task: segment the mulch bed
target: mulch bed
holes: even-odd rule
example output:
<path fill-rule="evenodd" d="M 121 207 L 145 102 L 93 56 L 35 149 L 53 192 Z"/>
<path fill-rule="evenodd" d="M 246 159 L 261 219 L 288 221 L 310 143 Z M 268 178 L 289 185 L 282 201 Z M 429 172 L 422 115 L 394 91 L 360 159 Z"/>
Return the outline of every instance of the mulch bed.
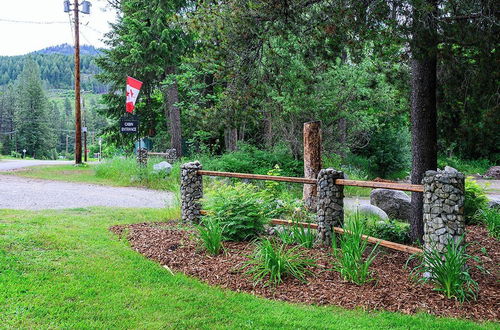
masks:
<path fill-rule="evenodd" d="M 374 271 L 375 281 L 360 286 L 344 281 L 336 271 L 331 271 L 333 258 L 326 248 L 304 249 L 305 254 L 317 261 L 317 266 L 313 269 L 315 276 L 310 276 L 306 284 L 289 277 L 277 287 L 254 286 L 249 276 L 244 274 L 242 267 L 253 248 L 253 244 L 246 242 L 224 242 L 225 254 L 213 257 L 202 251 L 194 238 L 194 232 L 182 227 L 177 223 L 172 221 L 168 223 L 147 223 L 124 226 L 114 226 L 109 229 L 120 236 L 125 233 L 133 248 L 141 254 L 166 266 L 174 271 L 179 271 L 208 283 L 235 291 L 242 291 L 268 298 L 292 302 L 323 305 L 335 305 L 347 308 L 360 308 L 368 310 L 385 310 L 409 314 L 424 312 L 436 315 L 481 320 L 499 320 L 500 312 L 500 286 L 499 282 L 500 246 L 498 241 L 488 236 L 486 230 L 479 226 L 469 226 L 467 240 L 473 243 L 467 252 L 480 257 L 482 265 L 490 274 L 483 273 L 473 266 L 470 270 L 473 278 L 478 282 L 480 289 L 477 301 L 460 303 L 452 299 L 447 299 L 440 293 L 432 290 L 432 286 L 419 284 L 410 279 L 410 270 L 405 267 L 409 254 L 383 249 L 370 268 Z M 480 250 L 484 247 L 487 253 Z"/>

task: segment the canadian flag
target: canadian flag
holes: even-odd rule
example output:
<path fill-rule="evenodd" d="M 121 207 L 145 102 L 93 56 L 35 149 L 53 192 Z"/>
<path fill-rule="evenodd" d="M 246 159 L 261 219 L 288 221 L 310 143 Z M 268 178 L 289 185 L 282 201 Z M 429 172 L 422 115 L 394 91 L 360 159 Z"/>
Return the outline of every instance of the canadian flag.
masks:
<path fill-rule="evenodd" d="M 143 83 L 133 78 L 128 76 L 127 78 L 126 93 L 126 111 L 132 113 L 135 107 L 135 105 L 138 95 Z"/>

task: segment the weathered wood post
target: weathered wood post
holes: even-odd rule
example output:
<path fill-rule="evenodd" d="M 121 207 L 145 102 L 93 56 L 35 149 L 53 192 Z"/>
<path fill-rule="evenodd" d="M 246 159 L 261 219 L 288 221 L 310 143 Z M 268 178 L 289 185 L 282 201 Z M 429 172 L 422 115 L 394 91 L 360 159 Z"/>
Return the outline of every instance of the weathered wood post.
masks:
<path fill-rule="evenodd" d="M 465 228 L 464 211 L 464 196 L 465 178 L 463 174 L 456 171 L 426 171 L 423 179 L 424 191 L 423 195 L 424 249 L 429 250 L 437 250 L 441 253 L 445 253 L 445 247 L 448 241 L 452 238 L 456 243 L 464 233 Z"/>
<path fill-rule="evenodd" d="M 333 231 L 333 226 L 342 227 L 344 219 L 343 202 L 343 186 L 334 184 L 336 179 L 344 179 L 344 173 L 330 168 L 328 169 L 324 169 L 319 172 L 317 185 L 318 191 L 317 205 L 318 243 L 325 246 L 331 246 Z"/>
<path fill-rule="evenodd" d="M 202 176 L 197 174 L 197 170 L 202 170 L 202 165 L 197 161 L 194 162 L 186 163 L 181 166 L 181 213 L 183 222 L 196 223 L 200 223 L 201 219 L 201 203 L 200 201 L 203 196 L 203 191 Z"/>
<path fill-rule="evenodd" d="M 304 177 L 307 178 L 316 179 L 322 167 L 321 160 L 321 122 L 319 121 L 310 122 L 304 123 L 303 130 L 304 158 Z M 303 188 L 303 199 L 306 207 L 311 210 L 315 210 L 317 202 L 317 186 L 312 184 L 305 184 Z"/>

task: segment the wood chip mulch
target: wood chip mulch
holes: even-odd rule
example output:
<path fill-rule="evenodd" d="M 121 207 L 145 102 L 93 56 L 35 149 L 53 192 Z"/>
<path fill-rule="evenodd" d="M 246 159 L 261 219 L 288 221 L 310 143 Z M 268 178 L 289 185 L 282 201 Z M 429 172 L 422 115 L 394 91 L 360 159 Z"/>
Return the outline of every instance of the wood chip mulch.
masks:
<path fill-rule="evenodd" d="M 482 265 L 489 273 L 482 272 L 475 267 L 469 268 L 473 278 L 478 282 L 480 290 L 477 301 L 460 303 L 452 299 L 447 299 L 440 293 L 432 290 L 432 286 L 427 284 L 418 284 L 410 278 L 410 270 L 405 267 L 409 254 L 382 248 L 372 267 L 375 280 L 364 285 L 360 286 L 344 281 L 333 268 L 333 258 L 327 249 L 318 248 L 302 250 L 317 262 L 317 266 L 313 268 L 314 276 L 309 276 L 306 284 L 292 278 L 286 278 L 284 282 L 276 287 L 254 286 L 249 276 L 245 274 L 242 268 L 253 248 L 253 244 L 248 242 L 224 242 L 225 253 L 218 256 L 210 256 L 204 252 L 194 238 L 194 232 L 188 228 L 182 228 L 176 221 L 168 223 L 147 223 L 124 226 L 114 226 L 109 229 L 120 236 L 125 235 L 134 249 L 148 258 L 156 261 L 174 271 L 178 271 L 197 278 L 209 284 L 236 291 L 241 291 L 272 299 L 300 303 L 324 305 L 335 305 L 347 308 L 361 308 L 367 310 L 384 310 L 412 314 L 419 312 L 425 312 L 436 315 L 470 319 L 482 321 L 489 320 L 498 321 L 500 314 L 500 246 L 499 241 L 488 236 L 486 230 L 479 226 L 470 226 L 467 230 L 467 241 L 471 243 L 468 252 L 479 257 Z"/>

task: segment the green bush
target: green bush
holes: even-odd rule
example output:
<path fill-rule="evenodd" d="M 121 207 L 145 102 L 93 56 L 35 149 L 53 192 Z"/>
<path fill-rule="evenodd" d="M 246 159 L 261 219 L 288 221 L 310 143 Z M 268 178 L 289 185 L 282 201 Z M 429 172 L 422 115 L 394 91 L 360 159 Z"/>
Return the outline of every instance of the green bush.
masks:
<path fill-rule="evenodd" d="M 339 238 L 339 243 L 337 243 L 336 235 L 334 235 L 333 242 L 333 252 L 336 259 L 334 265 L 334 270 L 338 271 L 344 279 L 354 283 L 360 285 L 372 280 L 369 268 L 376 256 L 378 244 L 375 246 L 367 257 L 363 259 L 363 254 L 367 248 L 368 242 L 362 238 L 364 227 L 362 220 L 359 217 L 351 218 L 351 221 L 345 223 L 344 227 L 345 231 Z"/>
<path fill-rule="evenodd" d="M 196 227 L 198 232 L 198 238 L 202 243 L 205 249 L 208 253 L 213 255 L 217 255 L 221 252 L 223 247 L 222 243 L 223 235 L 223 228 L 218 221 L 214 220 L 209 217 L 203 218 L 202 224 Z"/>
<path fill-rule="evenodd" d="M 467 269 L 467 261 L 470 259 L 476 259 L 466 253 L 467 244 L 462 245 L 463 236 L 456 242 L 451 238 L 445 247 L 446 251 L 443 255 L 434 249 L 424 250 L 423 255 L 414 255 L 409 259 L 419 258 L 420 262 L 419 266 L 415 267 L 412 272 L 418 276 L 417 278 L 419 282 L 430 282 L 435 286 L 434 290 L 441 292 L 448 298 L 455 298 L 462 302 L 469 299 L 476 299 L 477 295 L 478 285 L 471 277 Z"/>
<path fill-rule="evenodd" d="M 237 183 L 233 185 L 228 185 L 220 183 L 215 183 L 208 193 L 204 201 L 204 207 L 208 212 L 209 216 L 219 223 L 223 228 L 223 235 L 225 240 L 237 241 L 250 240 L 254 238 L 264 230 L 264 225 L 269 222 L 269 218 L 265 211 L 264 204 L 266 204 L 263 194 L 258 191 L 256 186 L 249 184 Z"/>
<path fill-rule="evenodd" d="M 472 177 L 467 177 L 465 181 L 465 191 L 464 210 L 465 220 L 466 224 L 472 224 L 480 222 L 480 211 L 487 207 L 488 199 L 485 193 L 484 188 L 479 185 Z"/>
<path fill-rule="evenodd" d="M 410 242 L 409 231 L 410 233 L 410 225 L 405 222 L 398 221 L 394 219 L 383 220 L 378 217 L 373 215 L 358 212 L 354 213 L 347 213 L 345 217 L 346 224 L 352 221 L 357 221 L 358 218 L 363 224 L 363 233 L 366 235 L 398 243 L 406 243 Z"/>
<path fill-rule="evenodd" d="M 487 208 L 480 211 L 480 216 L 482 221 L 486 226 L 490 235 L 491 236 L 497 239 L 500 239 L 500 210 L 496 209 L 491 209 Z"/>
<path fill-rule="evenodd" d="M 369 161 L 368 168 L 373 175 L 385 178 L 397 178 L 407 176 L 410 169 L 411 164 L 410 135 L 409 130 L 405 127 L 389 127 L 382 125 L 374 132 L 367 147 L 358 151 L 358 153 L 367 157 Z"/>
<path fill-rule="evenodd" d="M 270 151 L 260 149 L 254 146 L 246 144 L 239 144 L 239 150 L 229 153 L 224 154 L 218 158 L 209 158 L 204 161 L 203 165 L 205 169 L 210 170 L 245 173 L 265 174 L 277 164 L 282 170 L 282 175 L 287 176 L 303 176 L 303 167 L 302 163 L 294 159 L 285 148 L 276 148 Z"/>
<path fill-rule="evenodd" d="M 280 244 L 269 239 L 265 239 L 257 243 L 256 248 L 245 266 L 249 268 L 246 273 L 251 275 L 255 284 L 264 283 L 264 285 L 279 285 L 287 275 L 298 279 L 303 282 L 306 282 L 306 277 L 312 273 L 307 267 L 315 266 L 314 262 L 310 259 L 304 257 L 302 253 L 298 250 L 299 246 L 289 249 L 287 249 L 285 244 Z"/>

